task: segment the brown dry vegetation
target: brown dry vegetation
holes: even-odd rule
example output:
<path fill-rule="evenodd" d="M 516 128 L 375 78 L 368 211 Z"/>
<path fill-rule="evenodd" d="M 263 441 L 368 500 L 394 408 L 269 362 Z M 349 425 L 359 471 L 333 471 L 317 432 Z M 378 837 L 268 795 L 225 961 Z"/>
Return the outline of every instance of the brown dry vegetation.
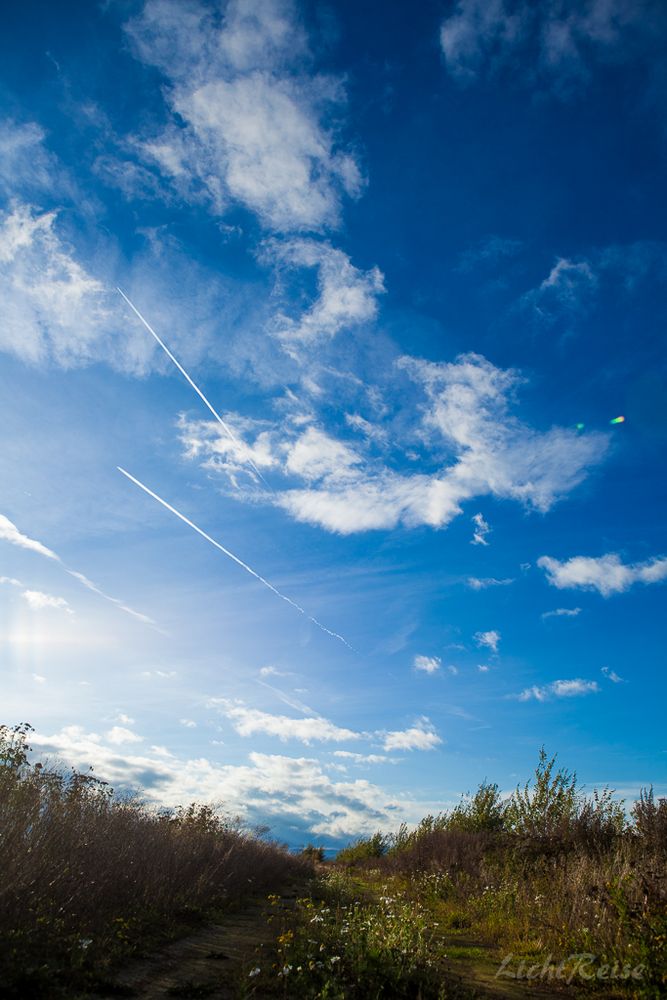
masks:
<path fill-rule="evenodd" d="M 28 763 L 28 725 L 0 730 L 0 997 L 71 997 L 100 981 L 121 961 L 165 937 L 182 933 L 215 908 L 228 908 L 249 894 L 273 891 L 287 881 L 309 873 L 310 865 L 203 805 L 161 813 L 148 808 L 136 799 L 119 797 L 92 775 Z"/>

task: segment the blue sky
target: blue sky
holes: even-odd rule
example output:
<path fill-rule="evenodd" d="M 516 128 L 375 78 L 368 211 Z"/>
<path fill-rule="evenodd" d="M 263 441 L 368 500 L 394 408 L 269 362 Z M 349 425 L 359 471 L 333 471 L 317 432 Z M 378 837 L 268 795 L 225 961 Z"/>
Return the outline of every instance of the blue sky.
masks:
<path fill-rule="evenodd" d="M 488 777 L 508 792 L 532 770 L 542 743 L 591 786 L 609 784 L 630 800 L 645 783 L 667 790 L 664 703 L 665 509 L 667 245 L 664 191 L 667 13 L 657 1 L 510 2 L 293 4 L 279 0 L 69 3 L 66 10 L 34 1 L 4 12 L 0 85 L 0 407 L 0 658 L 5 722 L 31 721 L 37 748 L 166 804 L 214 800 L 295 845 L 314 839 L 331 845 L 441 809 Z M 207 534 L 205 539 L 141 485 Z"/>

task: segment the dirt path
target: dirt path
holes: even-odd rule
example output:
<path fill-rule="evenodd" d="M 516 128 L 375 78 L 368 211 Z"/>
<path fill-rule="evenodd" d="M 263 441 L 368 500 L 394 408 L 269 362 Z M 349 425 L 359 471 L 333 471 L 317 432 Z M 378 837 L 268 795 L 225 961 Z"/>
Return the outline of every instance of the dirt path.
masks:
<path fill-rule="evenodd" d="M 209 925 L 192 935 L 166 945 L 149 958 L 135 962 L 115 975 L 112 986 L 107 992 L 96 993 L 93 1000 L 116 1000 L 120 996 L 133 997 L 139 1000 L 165 1000 L 169 998 L 210 998 L 214 1000 L 237 1000 L 242 996 L 241 983 L 248 980 L 248 975 L 259 948 L 270 944 L 276 933 L 267 921 L 269 907 L 264 899 L 252 900 L 240 913 L 232 913 L 219 923 Z M 297 887 L 281 894 L 281 906 L 285 909 L 293 908 L 297 895 Z"/>

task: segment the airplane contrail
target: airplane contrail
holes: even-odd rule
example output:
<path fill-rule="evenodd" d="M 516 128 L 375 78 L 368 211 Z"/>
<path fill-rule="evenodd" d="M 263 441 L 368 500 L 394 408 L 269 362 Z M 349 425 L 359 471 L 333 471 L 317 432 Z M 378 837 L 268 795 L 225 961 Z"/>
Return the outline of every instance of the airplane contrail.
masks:
<path fill-rule="evenodd" d="M 132 475 L 121 467 L 117 467 L 118 471 L 160 504 L 176 516 L 201 536 L 260 582 L 277 596 L 282 599 L 324 632 L 341 642 L 350 649 L 353 649 L 344 637 L 329 629 L 316 619 L 310 615 L 298 604 L 282 593 L 267 580 L 220 543 L 214 539 L 175 508 Z"/>
<path fill-rule="evenodd" d="M 117 290 L 139 319 L 198 395 L 221 426 L 231 441 L 239 448 L 243 448 L 243 443 L 234 434 L 231 429 L 218 413 L 204 394 L 151 326 L 118 285 Z M 246 456 L 246 461 L 267 488 L 271 488 L 251 458 Z"/>
<path fill-rule="evenodd" d="M 128 614 L 141 621 L 161 631 L 153 620 L 146 615 L 136 611 L 119 600 L 105 593 L 83 574 L 68 567 L 58 554 L 35 539 L 24 534 L 4 515 L 0 514 L 0 540 L 4 540 L 14 545 L 37 553 L 56 562 L 69 574 L 90 590 L 115 605 Z M 18 581 L 5 577 L 0 577 L 0 583 L 7 582 L 22 586 Z"/>
<path fill-rule="evenodd" d="M 140 621 L 153 626 L 157 628 L 156 623 L 148 616 L 129 607 L 120 600 L 105 593 L 83 574 L 73 570 L 65 566 L 66 571 L 88 589 L 112 603 L 128 614 Z M 158 631 L 163 631 L 159 628 Z"/>

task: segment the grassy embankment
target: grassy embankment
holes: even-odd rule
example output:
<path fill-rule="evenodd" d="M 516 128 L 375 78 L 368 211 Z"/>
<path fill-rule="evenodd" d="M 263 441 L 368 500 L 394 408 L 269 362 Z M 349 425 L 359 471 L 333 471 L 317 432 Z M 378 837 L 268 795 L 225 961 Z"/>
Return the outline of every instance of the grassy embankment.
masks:
<path fill-rule="evenodd" d="M 184 934 L 219 910 L 228 910 L 248 896 L 278 890 L 287 880 L 302 879 L 312 870 L 308 862 L 220 817 L 208 806 L 196 806 L 169 812 L 151 811 L 136 799 L 119 797 L 92 775 L 29 764 L 28 725 L 0 729 L 0 996 L 24 999 L 35 997 L 75 997 L 103 984 L 115 968 L 169 938 Z"/>
<path fill-rule="evenodd" d="M 667 800 L 656 801 L 649 790 L 633 808 L 630 821 L 608 791 L 583 797 L 574 778 L 542 753 L 533 779 L 504 802 L 497 787 L 486 783 L 451 812 L 425 818 L 414 832 L 403 827 L 392 838 L 377 834 L 342 851 L 291 914 L 281 913 L 276 901 L 277 938 L 271 955 L 260 956 L 247 974 L 256 994 L 332 1000 L 402 997 L 438 1000 L 469 995 L 463 984 L 489 990 L 493 994 L 531 997 L 556 995 L 655 998 L 667 996 Z"/>

